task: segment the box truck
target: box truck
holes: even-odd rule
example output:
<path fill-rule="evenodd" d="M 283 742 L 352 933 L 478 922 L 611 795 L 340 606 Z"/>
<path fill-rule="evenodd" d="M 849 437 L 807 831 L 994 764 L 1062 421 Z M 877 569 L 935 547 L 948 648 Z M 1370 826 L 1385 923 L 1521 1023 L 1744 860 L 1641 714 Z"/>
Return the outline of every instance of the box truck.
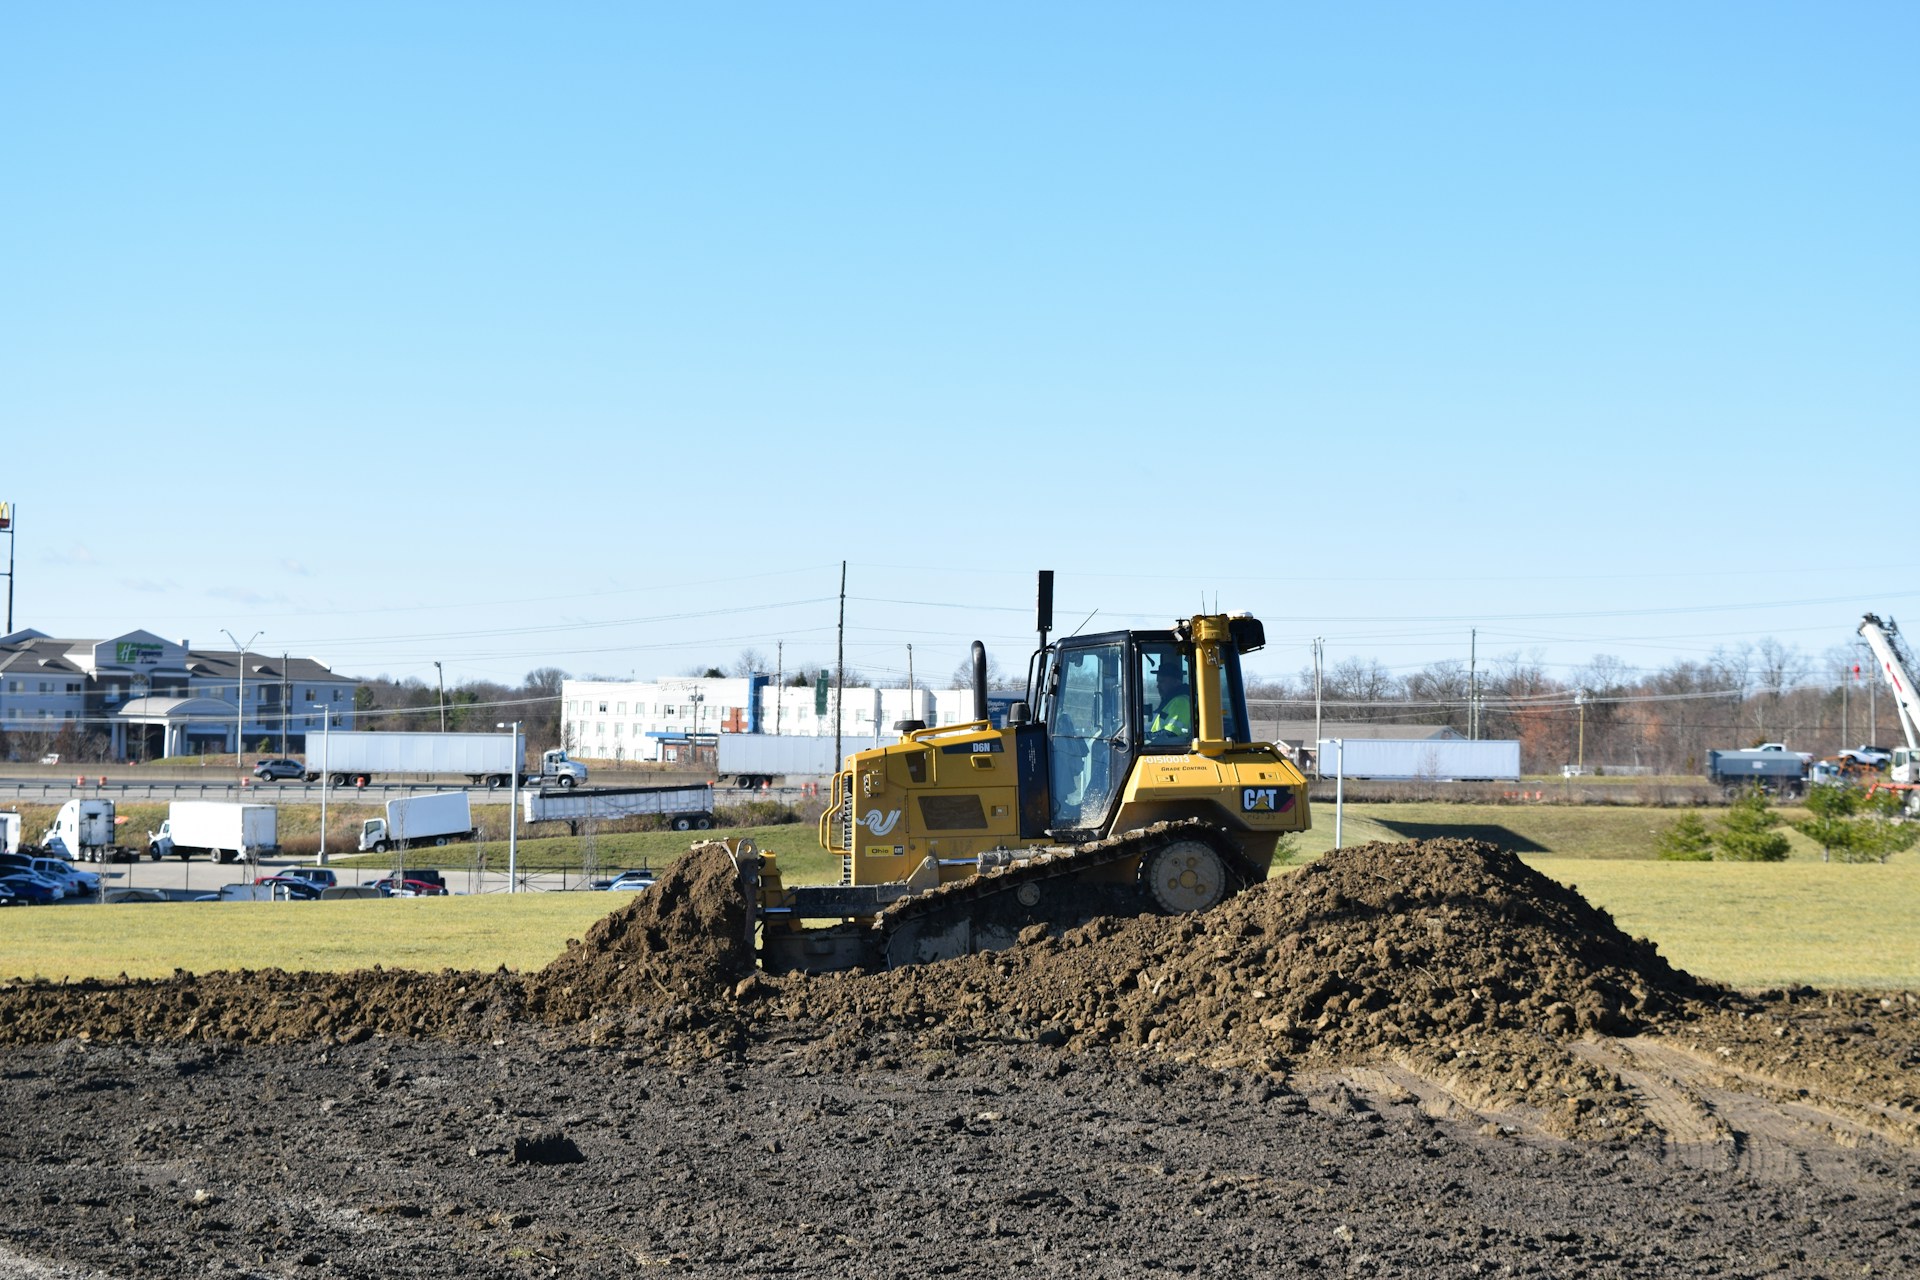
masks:
<path fill-rule="evenodd" d="M 523 784 L 571 787 L 586 781 L 587 769 L 558 748 L 543 753 L 538 770 L 524 769 L 519 744 L 507 734 L 407 732 L 331 731 L 317 736 L 309 734 L 305 780 L 311 782 L 326 777 L 334 786 L 368 785 L 376 776 L 402 774 L 463 774 L 471 784 L 495 788 L 509 785 L 517 771 Z"/>
<path fill-rule="evenodd" d="M 443 846 L 455 840 L 470 840 L 474 834 L 468 795 L 463 791 L 397 798 L 386 802 L 384 818 L 369 819 L 364 822 L 358 846 L 361 852 L 379 852 L 423 846 Z"/>
<path fill-rule="evenodd" d="M 222 863 L 256 859 L 261 854 L 277 850 L 277 809 L 274 805 L 213 801 L 173 801 L 158 832 L 149 832 L 148 855 L 155 860 L 171 855 L 184 861 L 195 855 L 207 855 Z"/>

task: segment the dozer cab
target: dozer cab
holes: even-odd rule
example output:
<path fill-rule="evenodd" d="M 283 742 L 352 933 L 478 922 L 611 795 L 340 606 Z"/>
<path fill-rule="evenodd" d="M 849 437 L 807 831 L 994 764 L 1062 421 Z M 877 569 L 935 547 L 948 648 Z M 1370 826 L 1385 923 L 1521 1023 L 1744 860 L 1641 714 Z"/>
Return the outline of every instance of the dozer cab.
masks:
<path fill-rule="evenodd" d="M 741 840 L 733 846 L 763 967 L 778 972 L 896 966 L 1009 947 L 1035 925 L 1056 932 L 1101 915 L 1199 911 L 1266 877 L 1280 837 L 1311 825 L 1304 776 L 1280 749 L 1252 739 L 1239 658 L 1264 646 L 1263 625 L 1245 615 L 1199 615 L 1160 631 L 1117 631 L 1049 641 L 1052 575 L 1041 574 L 1038 649 L 1029 665 L 1028 694 L 997 728 L 989 718 L 984 647 L 973 645 L 974 720 L 932 729 L 909 725 L 900 743 L 853 754 L 837 777 L 818 831 L 822 846 L 842 860 L 839 885 L 785 886 L 774 857 Z"/>

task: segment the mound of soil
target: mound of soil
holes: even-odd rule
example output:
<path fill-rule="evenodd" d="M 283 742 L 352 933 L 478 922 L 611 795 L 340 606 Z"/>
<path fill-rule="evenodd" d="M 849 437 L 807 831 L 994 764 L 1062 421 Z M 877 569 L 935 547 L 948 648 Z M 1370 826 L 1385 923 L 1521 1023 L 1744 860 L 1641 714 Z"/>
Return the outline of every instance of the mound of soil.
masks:
<path fill-rule="evenodd" d="M 503 970 L 493 974 L 447 971 L 435 974 L 376 968 L 345 973 L 291 973 L 281 970 L 180 973 L 169 979 L 17 984 L 0 989 L 0 1044 L 45 1042 L 70 1037 L 100 1040 L 196 1040 L 241 1043 L 283 1043 L 310 1040 L 356 1043 L 377 1036 L 491 1038 L 512 1022 L 521 1006 L 522 979 Z"/>
<path fill-rule="evenodd" d="M 1058 1044 L 1152 1046 L 1224 1062 L 1279 1063 L 1302 1057 L 1341 1056 L 1504 1029 L 1566 1034 L 1627 1034 L 1649 1015 L 1678 1009 L 1701 992 L 1694 980 L 1665 963 L 1650 942 L 1628 938 L 1605 913 L 1496 846 L 1474 841 L 1434 840 L 1341 849 L 1296 874 L 1265 883 L 1200 916 L 1101 919 L 1051 938 L 1037 930 L 1016 950 L 880 975 L 783 984 L 777 1012 L 791 1018 L 841 1017 L 859 1025 L 921 1023 L 946 1036 L 1040 1036 Z"/>
<path fill-rule="evenodd" d="M 578 1022 L 613 1009 L 718 1001 L 756 967 L 747 929 L 747 913 L 733 861 L 722 842 L 703 842 L 675 862 L 649 890 L 595 924 L 582 940 L 570 940 L 565 951 L 527 984 L 527 1009 L 554 1022 Z"/>

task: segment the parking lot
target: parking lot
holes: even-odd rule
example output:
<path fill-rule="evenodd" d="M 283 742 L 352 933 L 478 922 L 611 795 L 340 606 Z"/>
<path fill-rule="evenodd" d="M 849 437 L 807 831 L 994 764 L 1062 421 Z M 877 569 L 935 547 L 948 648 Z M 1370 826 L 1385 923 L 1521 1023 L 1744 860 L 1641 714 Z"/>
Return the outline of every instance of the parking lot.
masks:
<path fill-rule="evenodd" d="M 277 875 L 290 866 L 313 865 L 313 860 L 273 857 L 259 860 L 257 865 L 244 863 L 218 864 L 199 857 L 183 861 L 172 857 L 158 862 L 143 858 L 131 863 L 84 864 L 85 869 L 100 874 L 105 896 L 127 889 L 158 891 L 173 900 L 186 900 L 217 891 L 223 885 L 248 882 L 260 876 Z M 509 878 L 504 870 L 448 869 L 442 872 L 447 890 L 453 894 L 508 892 Z M 584 886 L 578 874 L 543 873 L 517 876 L 518 891 L 535 892 L 580 891 Z M 392 874 L 394 867 L 390 864 L 359 867 L 333 866 L 340 885 L 371 884 Z M 55 907 L 83 907 L 101 902 L 102 898 L 65 899 Z M 617 868 L 602 874 L 612 875 Z"/>

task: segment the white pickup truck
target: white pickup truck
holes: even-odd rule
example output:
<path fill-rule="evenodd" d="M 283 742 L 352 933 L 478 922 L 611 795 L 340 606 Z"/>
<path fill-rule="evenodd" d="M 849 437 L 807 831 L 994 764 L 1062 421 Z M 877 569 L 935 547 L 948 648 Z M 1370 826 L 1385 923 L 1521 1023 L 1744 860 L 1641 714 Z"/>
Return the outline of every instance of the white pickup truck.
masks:
<path fill-rule="evenodd" d="M 1796 755 L 1804 762 L 1810 764 L 1814 761 L 1815 757 L 1811 752 L 1793 752 L 1783 743 L 1773 742 L 1759 744 L 1749 750 L 1759 751 L 1778 752 Z"/>

